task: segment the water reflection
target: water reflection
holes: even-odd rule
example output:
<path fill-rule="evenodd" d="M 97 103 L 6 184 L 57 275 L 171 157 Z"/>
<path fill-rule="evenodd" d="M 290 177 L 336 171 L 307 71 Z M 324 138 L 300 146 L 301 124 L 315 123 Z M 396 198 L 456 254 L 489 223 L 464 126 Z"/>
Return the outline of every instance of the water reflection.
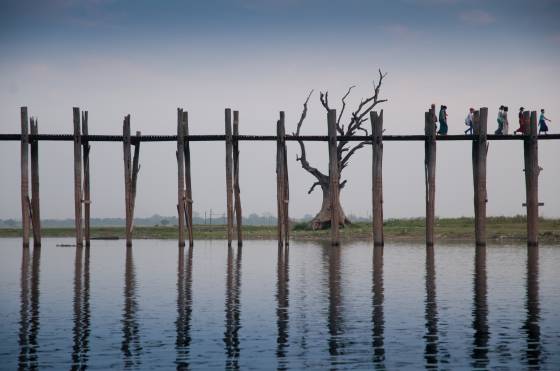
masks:
<path fill-rule="evenodd" d="M 373 325 L 372 330 L 373 360 L 374 366 L 381 369 L 385 369 L 384 325 L 384 312 L 383 308 L 384 298 L 383 271 L 383 246 L 375 246 L 373 254 L 373 282 L 372 286 L 373 296 L 373 302 L 372 321 Z"/>
<path fill-rule="evenodd" d="M 136 291 L 137 285 L 135 275 L 135 270 L 133 260 L 133 251 L 131 246 L 126 246 L 126 253 L 125 269 L 124 306 L 122 325 L 123 338 L 121 346 L 125 368 L 129 368 L 138 366 L 142 363 L 140 358 L 142 351 L 140 340 L 139 326 L 137 316 L 137 312 L 138 308 Z"/>
<path fill-rule="evenodd" d="M 90 247 L 77 247 L 75 253 L 74 276 L 73 321 L 73 329 L 72 366 L 72 370 L 86 370 L 88 363 L 89 342 L 90 326 L 90 315 L 89 292 L 90 282 L 89 265 Z"/>
<path fill-rule="evenodd" d="M 287 368 L 284 359 L 286 356 L 286 350 L 288 343 L 289 336 L 288 332 L 289 320 L 289 315 L 288 311 L 289 307 L 289 248 L 286 246 L 280 246 L 279 244 L 278 249 L 277 274 L 277 291 L 276 295 L 277 305 L 276 313 L 277 317 L 277 343 L 276 354 L 279 360 L 278 369 L 283 371 Z"/>
<path fill-rule="evenodd" d="M 426 246 L 426 272 L 425 283 L 426 287 L 425 310 L 425 327 L 426 331 L 424 336 L 425 344 L 424 356 L 426 368 L 437 368 L 438 364 L 438 317 L 436 291 L 436 279 L 434 249 L 433 245 L 429 246 Z"/>
<path fill-rule="evenodd" d="M 242 248 L 238 246 L 236 259 L 234 263 L 234 253 L 232 247 L 228 247 L 227 262 L 226 292 L 225 313 L 225 326 L 224 339 L 225 350 L 227 358 L 226 363 L 226 369 L 239 369 L 239 365 L 238 360 L 240 352 L 239 331 L 241 327 L 240 322 L 240 296 L 241 268 Z"/>
<path fill-rule="evenodd" d="M 341 246 L 333 246 L 329 243 L 325 243 L 323 246 L 324 257 L 327 261 L 328 273 L 328 295 L 329 300 L 328 305 L 328 334 L 329 332 L 328 346 L 329 354 L 334 357 L 344 354 L 344 349 L 345 345 L 343 341 L 343 336 L 345 331 L 344 326 L 344 321 L 342 309 L 342 291 L 341 286 L 342 282 L 341 267 Z M 331 361 L 335 362 L 335 357 Z"/>
<path fill-rule="evenodd" d="M 526 353 L 526 360 L 528 365 L 534 367 L 540 365 L 541 361 L 540 323 L 539 322 L 540 318 L 539 295 L 539 252 L 538 247 L 528 247 L 527 265 L 526 302 L 525 308 L 526 310 L 526 320 L 523 329 L 525 332 L 527 344 Z"/>
<path fill-rule="evenodd" d="M 40 293 L 39 288 L 41 247 L 34 247 L 32 256 L 30 260 L 30 247 L 22 247 L 22 258 L 20 284 L 20 315 L 18 341 L 19 346 L 18 367 L 19 370 L 38 368 L 38 350 L 39 346 L 37 340 L 40 325 L 39 316 L 39 297 Z"/>
<path fill-rule="evenodd" d="M 471 354 L 471 366 L 474 368 L 486 368 L 488 365 L 488 343 L 490 335 L 488 323 L 487 285 L 486 258 L 486 246 L 476 246 L 475 255 L 474 284 L 474 305 L 472 313 L 474 334 L 473 347 Z"/>
<path fill-rule="evenodd" d="M 177 286 L 177 310 L 176 333 L 176 350 L 177 354 L 176 365 L 178 370 L 189 369 L 189 355 L 191 339 L 190 331 L 191 327 L 192 305 L 192 273 L 193 251 L 192 247 L 188 249 L 187 261 L 185 265 L 185 247 L 179 247 Z"/>

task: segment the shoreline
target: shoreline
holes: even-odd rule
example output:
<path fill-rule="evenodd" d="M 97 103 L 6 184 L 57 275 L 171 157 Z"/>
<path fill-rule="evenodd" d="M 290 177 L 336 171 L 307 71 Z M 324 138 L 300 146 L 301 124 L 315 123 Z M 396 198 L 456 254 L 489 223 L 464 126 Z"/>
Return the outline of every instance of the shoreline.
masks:
<path fill-rule="evenodd" d="M 524 218 L 520 217 L 513 217 L 509 218 L 500 217 L 487 219 L 487 243 L 525 243 L 527 230 Z M 389 220 L 384 222 L 384 235 L 386 243 L 395 242 L 425 242 L 425 230 L 424 219 L 411 219 Z M 453 219 L 436 219 L 435 232 L 436 241 L 445 242 L 459 242 L 474 243 L 474 220 L 470 218 L 457 218 Z M 170 240 L 178 238 L 177 226 L 155 226 L 149 227 L 139 226 L 134 228 L 133 239 L 153 239 Z M 292 225 L 290 233 L 290 239 L 304 241 L 328 241 L 330 237 L 330 230 L 313 231 L 304 223 L 297 223 Z M 372 228 L 371 223 L 354 223 L 340 229 L 340 236 L 342 241 L 363 240 L 372 240 Z M 539 242 L 549 244 L 560 243 L 560 219 L 540 219 Z M 249 225 L 243 226 L 244 240 L 274 240 L 277 236 L 276 226 L 256 226 Z M 226 225 L 193 225 L 194 239 L 226 239 Z M 91 240 L 124 239 L 124 227 L 91 227 Z M 74 228 L 66 227 L 64 228 L 42 228 L 42 236 L 47 238 L 56 237 L 75 237 Z M 1 228 L 0 233 L 0 238 L 21 237 L 21 228 Z"/>

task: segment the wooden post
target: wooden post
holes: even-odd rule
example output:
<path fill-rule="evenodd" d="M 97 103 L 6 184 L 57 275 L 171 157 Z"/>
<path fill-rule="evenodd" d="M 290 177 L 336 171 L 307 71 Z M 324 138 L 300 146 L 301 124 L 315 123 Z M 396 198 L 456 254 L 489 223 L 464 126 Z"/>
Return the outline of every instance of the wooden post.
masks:
<path fill-rule="evenodd" d="M 192 197 L 191 171 L 190 156 L 190 141 L 185 138 L 184 144 L 185 188 L 185 202 L 186 222 L 189 241 L 189 245 L 191 248 L 194 244 L 193 235 L 193 216 L 192 206 L 193 202 Z M 187 138 L 189 134 L 188 121 L 188 112 L 184 110 L 182 120 L 183 118 L 183 135 Z"/>
<path fill-rule="evenodd" d="M 131 149 L 130 126 L 130 115 L 126 115 L 123 122 L 123 150 L 124 170 L 125 202 L 125 212 L 126 218 L 125 227 L 126 245 L 127 247 L 132 246 L 131 236 L 129 236 L 130 224 L 130 214 L 131 184 L 131 155 L 130 151 Z"/>
<path fill-rule="evenodd" d="M 284 152 L 285 142 L 285 131 L 284 112 L 280 111 L 280 118 L 277 122 L 277 144 L 276 163 L 277 185 L 277 237 L 279 246 L 283 246 L 286 233 L 285 230 L 286 226 L 285 221 L 286 220 L 285 215 L 286 210 L 285 203 L 285 195 L 286 197 L 285 186 L 286 182 L 285 173 L 286 168 L 284 164 L 285 160 Z"/>
<path fill-rule="evenodd" d="M 537 112 L 533 110 L 530 114 L 530 122 L 529 119 L 529 113 L 527 110 L 524 114 L 524 119 L 530 123 L 524 143 L 525 182 L 526 186 L 527 224 L 527 238 L 528 246 L 538 246 L 538 178 L 540 171 L 538 163 L 538 147 L 537 124 Z"/>
<path fill-rule="evenodd" d="M 435 114 L 434 110 L 425 113 L 425 178 L 426 200 L 426 242 L 427 246 L 433 246 L 434 242 L 435 205 L 435 181 L 436 159 L 436 145 Z"/>
<path fill-rule="evenodd" d="M 74 138 L 74 187 L 75 209 L 75 219 L 76 241 L 76 246 L 79 247 L 83 246 L 82 216 L 82 156 L 81 149 L 80 110 L 78 107 L 73 107 L 73 114 Z"/>
<path fill-rule="evenodd" d="M 284 170 L 283 174 L 284 176 L 283 192 L 284 196 L 284 211 L 283 215 L 284 219 L 284 240 L 285 246 L 289 246 L 290 225 L 289 218 L 289 181 L 288 170 L 287 151 L 287 147 L 284 134 L 282 150 Z M 285 135 L 285 115 L 282 110 L 280 113 L 280 118 L 282 122 L 282 127 Z"/>
<path fill-rule="evenodd" d="M 239 111 L 233 111 L 233 135 L 235 138 L 233 141 L 233 184 L 235 207 L 236 224 L 237 232 L 237 239 L 238 247 L 241 247 L 243 243 L 242 232 L 242 211 L 240 195 L 239 162 L 239 142 L 237 138 L 239 134 Z"/>
<path fill-rule="evenodd" d="M 90 147 L 88 139 L 84 139 L 82 144 L 83 146 L 83 155 L 84 177 L 83 181 L 84 215 L 84 230 L 85 246 L 88 247 L 90 246 L 90 208 L 91 204 L 90 191 L 90 172 L 89 159 Z M 89 135 L 88 128 L 88 111 L 82 111 L 82 133 L 85 137 Z"/>
<path fill-rule="evenodd" d="M 40 211 L 39 180 L 38 145 L 38 141 L 36 138 L 31 141 L 31 186 L 32 190 L 31 207 L 31 211 L 33 234 L 33 244 L 36 248 L 41 246 L 41 228 Z M 31 135 L 38 136 L 38 123 L 36 118 L 31 118 Z"/>
<path fill-rule="evenodd" d="M 132 237 L 134 226 L 134 220 L 135 202 L 137 186 L 137 179 L 140 168 L 139 160 L 140 142 L 141 132 L 136 130 L 136 138 L 134 141 L 134 154 L 132 164 L 131 174 L 130 189 L 130 204 L 129 208 L 130 212 L 130 221 L 128 234 L 132 241 Z"/>
<path fill-rule="evenodd" d="M 339 212 L 338 208 L 339 204 L 339 175 L 337 149 L 336 116 L 336 110 L 330 108 L 327 118 L 328 122 L 329 166 L 330 193 L 331 199 L 331 243 L 335 246 L 340 244 L 339 229 Z"/>
<path fill-rule="evenodd" d="M 382 135 L 383 133 L 383 110 L 381 110 L 380 114 L 374 111 L 370 112 L 370 118 L 372 130 L 372 203 L 373 208 L 372 212 L 373 218 L 373 232 L 374 246 L 384 246 L 383 223 L 383 199 L 382 176 L 383 141 Z"/>
<path fill-rule="evenodd" d="M 30 226 L 30 215 L 29 192 L 29 138 L 28 134 L 29 130 L 29 124 L 27 107 L 21 107 L 21 196 L 22 218 L 22 240 L 24 248 L 29 246 Z"/>
<path fill-rule="evenodd" d="M 227 218 L 227 231 L 228 247 L 231 247 L 231 243 L 233 234 L 233 187 L 232 183 L 233 179 L 232 166 L 233 157 L 232 140 L 232 128 L 231 109 L 227 108 L 225 111 L 225 146 L 226 151 L 225 155 L 226 171 L 226 184 Z"/>
<path fill-rule="evenodd" d="M 178 241 L 179 247 L 185 246 L 185 239 L 184 235 L 185 223 L 185 207 L 184 164 L 184 127 L 182 123 L 183 119 L 183 110 L 178 107 L 177 136 L 177 149 L 176 153 L 178 166 L 178 202 L 177 206 L 178 210 L 178 229 L 179 227 Z"/>
<path fill-rule="evenodd" d="M 474 193 L 475 232 L 476 246 L 486 246 L 486 205 L 487 201 L 486 178 L 486 163 L 488 146 L 487 139 L 487 124 L 488 108 L 481 108 L 480 111 L 474 111 L 474 132 L 472 144 L 473 177 Z"/>

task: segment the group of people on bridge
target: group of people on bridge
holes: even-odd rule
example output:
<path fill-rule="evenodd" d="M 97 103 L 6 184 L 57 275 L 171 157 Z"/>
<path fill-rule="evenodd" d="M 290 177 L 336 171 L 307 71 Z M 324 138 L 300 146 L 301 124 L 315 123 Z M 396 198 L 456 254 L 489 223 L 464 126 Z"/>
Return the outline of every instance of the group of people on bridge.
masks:
<path fill-rule="evenodd" d="M 435 116 L 435 104 L 431 104 L 431 110 L 434 114 L 433 118 L 436 124 L 437 135 L 447 135 L 448 131 L 447 110 L 447 106 L 443 105 L 440 106 L 439 114 Z M 499 107 L 497 119 L 498 127 L 493 134 L 500 135 L 509 135 L 508 107 L 503 105 Z M 519 122 L 519 127 L 513 133 L 514 135 L 518 133 L 525 134 L 529 131 L 529 123 L 524 116 L 524 107 L 520 107 L 518 116 Z M 549 129 L 548 128 L 547 122 L 552 122 L 545 115 L 545 110 L 541 108 L 538 124 L 538 135 L 542 133 L 547 134 Z M 466 134 L 473 134 L 474 115 L 474 108 L 469 108 L 469 111 L 464 121 L 467 128 L 464 132 Z M 437 122 L 439 122 L 439 130 L 437 127 Z"/>

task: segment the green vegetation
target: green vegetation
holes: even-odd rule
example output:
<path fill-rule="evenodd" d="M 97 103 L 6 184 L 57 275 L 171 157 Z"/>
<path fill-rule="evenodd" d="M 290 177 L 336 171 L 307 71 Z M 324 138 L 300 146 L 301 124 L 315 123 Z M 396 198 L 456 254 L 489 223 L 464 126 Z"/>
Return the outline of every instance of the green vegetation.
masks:
<path fill-rule="evenodd" d="M 526 226 L 525 217 L 491 217 L 487 219 L 487 235 L 489 241 L 502 242 L 524 241 L 526 237 Z M 424 221 L 422 217 L 412 219 L 390 219 L 384 222 L 385 241 L 423 241 L 425 232 Z M 474 237 L 474 220 L 470 218 L 436 219 L 436 239 L 442 241 L 472 241 Z M 137 226 L 134 231 L 134 239 L 177 239 L 177 226 L 152 226 L 151 227 Z M 560 243 L 560 219 L 540 219 L 540 241 L 548 243 Z M 307 223 L 295 223 L 292 227 L 291 235 L 293 239 L 302 240 L 329 239 L 330 234 L 329 230 L 312 231 Z M 371 238 L 371 223 L 358 222 L 341 229 L 341 238 L 346 240 Z M 195 239 L 226 239 L 225 225 L 194 225 Z M 258 226 L 248 225 L 243 227 L 244 239 L 275 239 L 277 234 L 275 226 Z M 124 227 L 94 227 L 91 232 L 94 239 L 103 238 L 124 238 Z M 44 237 L 70 237 L 74 236 L 73 228 L 44 228 L 42 232 Z M 0 229 L 0 237 L 17 237 L 21 235 L 21 230 L 13 228 Z"/>

